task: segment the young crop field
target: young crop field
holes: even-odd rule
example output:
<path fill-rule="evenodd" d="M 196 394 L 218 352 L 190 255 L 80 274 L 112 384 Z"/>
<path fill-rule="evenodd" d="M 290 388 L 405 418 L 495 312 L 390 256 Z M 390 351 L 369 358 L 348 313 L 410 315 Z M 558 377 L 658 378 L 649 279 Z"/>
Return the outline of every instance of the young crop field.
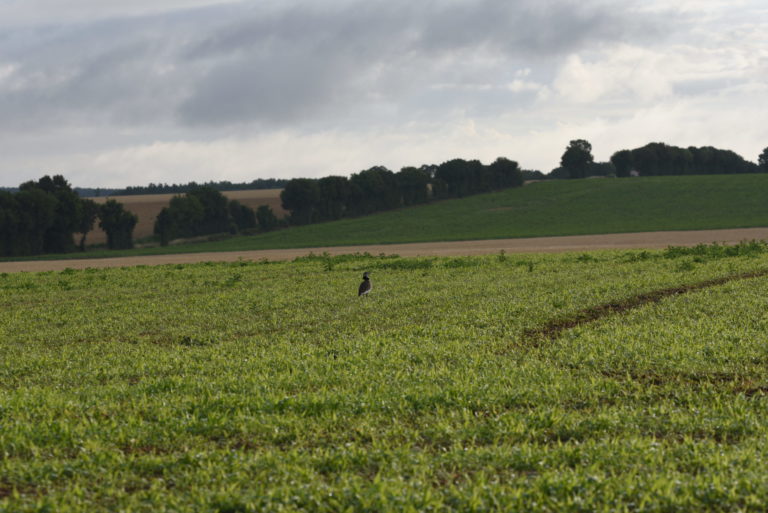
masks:
<path fill-rule="evenodd" d="M 768 501 L 768 422 L 768 248 L 760 242 L 736 246 L 575 254 L 413 259 L 382 255 L 312 256 L 285 263 L 248 262 L 0 274 L 0 511 L 107 512 L 424 511 L 763 511 Z M 374 289 L 367 297 L 356 296 L 362 272 L 369 270 Z"/>

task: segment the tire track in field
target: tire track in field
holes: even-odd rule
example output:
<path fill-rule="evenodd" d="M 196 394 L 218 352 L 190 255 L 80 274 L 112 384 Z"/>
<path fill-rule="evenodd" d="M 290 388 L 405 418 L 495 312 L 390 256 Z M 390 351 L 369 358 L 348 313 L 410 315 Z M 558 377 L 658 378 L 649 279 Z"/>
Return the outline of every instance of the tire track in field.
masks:
<path fill-rule="evenodd" d="M 555 340 L 565 331 L 580 326 L 598 321 L 611 315 L 620 315 L 631 310 L 650 304 L 659 302 L 668 297 L 697 291 L 725 284 L 734 281 L 768 276 L 768 269 L 710 279 L 702 282 L 661 289 L 644 293 L 620 300 L 585 308 L 568 317 L 555 319 L 540 327 L 528 329 L 523 332 L 523 345 L 538 347 L 543 343 Z"/>
<path fill-rule="evenodd" d="M 641 294 L 628 298 L 583 309 L 568 317 L 553 320 L 540 327 L 523 331 L 522 346 L 539 347 L 544 343 L 554 341 L 566 330 L 596 322 L 613 315 L 620 315 L 649 304 L 657 303 L 668 297 L 684 294 L 722 285 L 734 281 L 763 277 L 768 276 L 768 269 L 764 269 L 711 279 L 702 282 L 657 290 Z M 605 369 L 599 372 L 603 377 L 620 381 L 632 381 L 650 387 L 668 386 L 672 383 L 677 383 L 683 386 L 697 388 L 708 386 L 729 387 L 730 391 L 748 398 L 768 396 L 768 385 L 757 383 L 752 377 L 720 372 L 702 374 L 684 373 L 674 373 L 666 376 L 647 371 L 639 372 L 622 370 L 615 372 Z"/>

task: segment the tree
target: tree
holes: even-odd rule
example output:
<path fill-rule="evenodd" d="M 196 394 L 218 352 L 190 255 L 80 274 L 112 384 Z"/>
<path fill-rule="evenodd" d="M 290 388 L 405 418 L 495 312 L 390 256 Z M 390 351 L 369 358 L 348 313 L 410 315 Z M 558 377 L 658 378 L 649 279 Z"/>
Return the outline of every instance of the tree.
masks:
<path fill-rule="evenodd" d="M 517 162 L 503 157 L 498 157 L 488 168 L 491 172 L 493 183 L 493 189 L 498 190 L 513 187 L 519 187 L 523 185 L 523 174 Z"/>
<path fill-rule="evenodd" d="M 91 199 L 81 199 L 81 214 L 78 226 L 77 231 L 82 234 L 79 245 L 80 251 L 85 251 L 85 243 L 87 234 L 93 229 L 95 221 L 98 216 L 99 210 L 99 205 Z"/>
<path fill-rule="evenodd" d="M 351 192 L 351 186 L 348 178 L 341 176 L 327 176 L 318 180 L 318 184 L 320 195 L 320 200 L 317 206 L 318 216 L 324 220 L 336 220 L 341 218 L 345 214 L 346 208 Z"/>
<path fill-rule="evenodd" d="M 352 175 L 350 179 L 351 190 L 347 207 L 350 215 L 363 215 L 399 207 L 401 202 L 397 179 L 394 173 L 385 167 L 381 166 L 375 166 Z"/>
<path fill-rule="evenodd" d="M 43 252 L 57 253 L 70 251 L 74 249 L 73 235 L 78 229 L 81 216 L 81 201 L 78 195 L 62 175 L 49 176 L 45 175 L 40 180 L 25 182 L 20 187 L 20 191 L 28 191 L 34 189 L 38 189 L 51 196 L 55 202 L 55 215 L 53 221 L 45 232 Z"/>
<path fill-rule="evenodd" d="M 228 206 L 230 218 L 236 229 L 241 232 L 245 230 L 252 229 L 257 227 L 257 221 L 255 213 L 253 209 L 235 200 L 230 200 Z"/>
<path fill-rule="evenodd" d="M 616 176 L 616 170 L 614 164 L 610 162 L 594 162 L 590 164 L 587 173 L 587 177 L 603 177 Z"/>
<path fill-rule="evenodd" d="M 13 245 L 13 255 L 31 255 L 44 253 L 46 234 L 55 221 L 57 203 L 53 196 L 40 189 L 34 187 L 17 192 L 14 196 L 16 202 L 17 214 L 16 236 Z"/>
<path fill-rule="evenodd" d="M 588 141 L 581 139 L 571 140 L 569 144 L 561 158 L 561 165 L 568 173 L 571 178 L 585 178 L 590 165 L 594 160 L 591 152 L 593 148 Z"/>
<path fill-rule="evenodd" d="M 219 191 L 208 185 L 202 186 L 195 185 L 192 190 L 183 195 L 174 196 L 166 207 L 159 213 L 154 225 L 154 234 L 159 237 L 161 245 L 166 245 L 175 238 L 196 236 L 227 232 L 234 233 L 256 227 L 256 218 L 253 209 L 234 200 L 230 200 Z"/>
<path fill-rule="evenodd" d="M 611 156 L 610 160 L 613 164 L 616 170 L 617 177 L 629 177 L 633 168 L 632 153 L 630 150 L 621 150 L 616 152 Z"/>
<path fill-rule="evenodd" d="M 547 178 L 541 171 L 537 170 L 522 170 L 521 173 L 524 184 L 527 181 L 538 181 L 543 180 Z"/>
<path fill-rule="evenodd" d="M 482 177 L 478 169 L 483 167 L 481 163 L 477 160 L 469 161 L 462 159 L 454 159 L 441 163 L 435 171 L 435 181 L 440 181 L 441 185 L 439 188 L 443 195 L 449 197 L 461 197 L 473 194 L 478 191 L 478 178 Z"/>
<path fill-rule="evenodd" d="M 100 221 L 99 226 L 107 233 L 107 242 L 109 249 L 129 249 L 133 247 L 133 241 L 132 236 L 134 227 L 138 221 L 138 217 L 134 214 L 125 210 L 122 204 L 112 199 L 111 199 L 99 207 L 99 215 Z"/>
<path fill-rule="evenodd" d="M 280 195 L 283 209 L 290 211 L 290 215 L 289 219 L 292 224 L 300 225 L 309 224 L 315 221 L 316 214 L 321 198 L 320 190 L 318 185 L 317 180 L 302 178 L 290 180 L 286 185 Z"/>
<path fill-rule="evenodd" d="M 228 208 L 228 200 L 222 193 L 210 186 L 200 186 L 194 188 L 187 193 L 188 197 L 196 198 L 201 204 L 203 211 L 202 219 L 194 228 L 194 235 L 199 235 L 231 231 L 230 220 L 230 211 Z"/>
<path fill-rule="evenodd" d="M 412 167 L 404 167 L 396 175 L 397 182 L 401 197 L 402 204 L 406 206 L 422 203 L 428 201 L 429 184 L 430 180 L 429 174 L 425 170 Z"/>
<path fill-rule="evenodd" d="M 762 152 L 758 158 L 758 164 L 761 169 L 765 172 L 768 172 L 768 147 L 766 147 Z"/>
<path fill-rule="evenodd" d="M 260 205 L 256 211 L 256 219 L 261 230 L 265 232 L 271 231 L 277 228 L 279 224 L 278 220 L 271 208 L 267 205 Z"/>
<path fill-rule="evenodd" d="M 172 240 L 175 229 L 174 230 L 173 216 L 169 207 L 163 207 L 156 218 L 153 230 L 154 234 L 159 237 L 161 246 L 167 246 L 170 242 Z"/>
<path fill-rule="evenodd" d="M 18 233 L 18 206 L 14 194 L 6 191 L 0 191 L 0 255 L 5 256 L 9 256 L 14 255 L 16 240 Z"/>
<path fill-rule="evenodd" d="M 547 177 L 549 179 L 567 179 L 571 178 L 569 172 L 563 166 L 552 169 L 548 174 Z"/>
<path fill-rule="evenodd" d="M 718 174 L 751 173 L 758 172 L 759 168 L 755 163 L 747 161 L 739 155 L 732 151 L 715 148 L 710 146 L 681 148 L 660 142 L 653 142 L 644 146 L 630 150 L 622 150 L 616 153 L 610 158 L 616 169 L 618 176 L 627 176 L 630 170 L 635 170 L 644 176 L 661 175 Z"/>

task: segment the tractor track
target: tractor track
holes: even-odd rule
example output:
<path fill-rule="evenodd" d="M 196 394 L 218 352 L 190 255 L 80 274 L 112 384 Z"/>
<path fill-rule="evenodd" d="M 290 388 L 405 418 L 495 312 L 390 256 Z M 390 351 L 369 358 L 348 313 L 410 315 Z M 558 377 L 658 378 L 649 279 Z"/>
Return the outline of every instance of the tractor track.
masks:
<path fill-rule="evenodd" d="M 689 293 L 725 284 L 734 281 L 768 276 L 768 269 L 754 271 L 710 279 L 702 282 L 655 290 L 620 300 L 598 305 L 581 310 L 570 316 L 553 320 L 540 327 L 528 329 L 523 332 L 523 345 L 537 347 L 543 343 L 557 339 L 564 331 L 587 324 L 595 322 L 612 315 L 619 315 L 646 305 L 659 302 L 668 297 Z"/>

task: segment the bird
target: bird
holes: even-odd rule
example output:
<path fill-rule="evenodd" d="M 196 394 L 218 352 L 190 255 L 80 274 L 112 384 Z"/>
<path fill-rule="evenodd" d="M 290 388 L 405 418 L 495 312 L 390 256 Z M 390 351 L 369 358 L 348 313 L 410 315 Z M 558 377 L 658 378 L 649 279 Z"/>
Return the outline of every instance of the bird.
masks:
<path fill-rule="evenodd" d="M 362 296 L 368 294 L 372 288 L 372 284 L 369 278 L 369 272 L 364 272 L 363 276 L 363 280 L 360 285 L 358 291 L 358 296 Z"/>

